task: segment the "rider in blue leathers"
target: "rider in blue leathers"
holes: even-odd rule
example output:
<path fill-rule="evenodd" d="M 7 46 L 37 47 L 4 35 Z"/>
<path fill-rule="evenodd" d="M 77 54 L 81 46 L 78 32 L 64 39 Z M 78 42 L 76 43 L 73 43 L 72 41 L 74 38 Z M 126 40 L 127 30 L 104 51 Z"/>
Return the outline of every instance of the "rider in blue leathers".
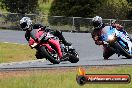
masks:
<path fill-rule="evenodd" d="M 112 49 L 112 48 L 109 47 L 106 43 L 107 42 L 102 41 L 101 36 L 101 31 L 106 25 L 106 24 L 102 22 L 102 18 L 98 16 L 95 16 L 92 20 L 92 24 L 93 22 L 94 29 L 91 34 L 93 39 L 94 40 L 96 45 L 103 45 L 103 56 L 105 60 L 106 60 L 115 53 Z"/>

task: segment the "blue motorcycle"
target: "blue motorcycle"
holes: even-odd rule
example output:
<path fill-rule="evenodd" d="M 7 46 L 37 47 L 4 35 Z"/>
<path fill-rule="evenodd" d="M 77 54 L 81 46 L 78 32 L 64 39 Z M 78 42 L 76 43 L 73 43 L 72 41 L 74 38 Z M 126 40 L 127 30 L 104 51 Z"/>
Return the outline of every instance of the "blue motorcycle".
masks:
<path fill-rule="evenodd" d="M 104 42 L 110 47 L 111 47 L 113 51 L 117 54 L 118 54 L 119 57 L 121 55 L 126 57 L 127 58 L 132 58 L 132 42 L 130 38 L 127 33 L 128 32 L 120 31 L 116 30 L 118 29 L 111 27 L 113 26 L 107 26 L 102 29 L 102 31 L 101 35 L 102 33 L 101 37 Z"/>

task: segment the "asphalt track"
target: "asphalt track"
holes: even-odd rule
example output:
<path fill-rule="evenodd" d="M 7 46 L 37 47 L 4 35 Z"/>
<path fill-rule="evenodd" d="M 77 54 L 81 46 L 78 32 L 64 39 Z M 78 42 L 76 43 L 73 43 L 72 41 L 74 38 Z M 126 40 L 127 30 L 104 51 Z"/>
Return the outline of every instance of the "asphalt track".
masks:
<path fill-rule="evenodd" d="M 71 42 L 72 43 L 74 48 L 76 49 L 79 54 L 79 57 L 80 59 L 78 63 L 71 63 L 67 61 L 65 62 L 61 62 L 60 64 L 56 64 L 54 65 L 49 62 L 50 61 L 38 60 L 23 62 L 8 63 L 4 63 L 0 64 L 0 69 L 6 69 L 23 68 L 41 68 L 58 67 L 66 67 L 83 66 L 101 66 L 118 65 L 131 65 L 132 63 L 132 59 L 128 59 L 122 56 L 118 57 L 115 53 L 111 58 L 110 56 L 109 60 L 104 60 L 102 56 L 103 53 L 102 46 L 98 46 L 94 44 L 94 42 L 91 37 L 90 33 L 77 33 L 63 32 L 63 34 L 67 40 Z M 21 44 L 27 44 L 27 41 L 25 40 L 24 35 L 25 32 L 21 31 L 2 30 L 0 30 L 0 42 L 5 42 Z M 20 58 L 22 58 L 21 56 Z"/>

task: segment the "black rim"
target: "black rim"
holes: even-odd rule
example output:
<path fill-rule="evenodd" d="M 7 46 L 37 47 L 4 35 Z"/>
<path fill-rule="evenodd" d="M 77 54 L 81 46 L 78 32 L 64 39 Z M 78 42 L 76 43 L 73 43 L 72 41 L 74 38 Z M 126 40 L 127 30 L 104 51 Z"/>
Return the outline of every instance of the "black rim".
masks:
<path fill-rule="evenodd" d="M 56 51 L 54 52 L 57 54 L 53 55 L 46 47 L 46 51 L 55 59 L 53 60 L 60 61 L 60 59 Z"/>

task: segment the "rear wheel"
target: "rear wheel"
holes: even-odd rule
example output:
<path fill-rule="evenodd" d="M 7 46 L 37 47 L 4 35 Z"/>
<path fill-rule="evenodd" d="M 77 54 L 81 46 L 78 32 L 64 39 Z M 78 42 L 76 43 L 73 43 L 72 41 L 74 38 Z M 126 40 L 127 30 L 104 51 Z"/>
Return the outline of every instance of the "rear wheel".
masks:
<path fill-rule="evenodd" d="M 79 55 L 78 54 L 74 49 L 71 53 L 70 51 L 69 57 L 69 61 L 72 63 L 77 63 L 79 60 Z"/>
<path fill-rule="evenodd" d="M 48 50 L 45 46 L 41 46 L 40 49 L 42 53 L 43 56 L 47 58 L 45 59 L 48 59 L 51 63 L 55 64 L 59 64 L 60 63 L 60 59 L 57 53 L 55 52 L 57 51 L 53 52 L 53 53 Z"/>
<path fill-rule="evenodd" d="M 132 58 L 132 55 L 129 54 L 128 49 L 125 48 L 120 45 L 120 43 L 116 42 L 115 45 L 116 48 L 117 46 L 121 54 L 128 58 L 128 59 Z"/>

